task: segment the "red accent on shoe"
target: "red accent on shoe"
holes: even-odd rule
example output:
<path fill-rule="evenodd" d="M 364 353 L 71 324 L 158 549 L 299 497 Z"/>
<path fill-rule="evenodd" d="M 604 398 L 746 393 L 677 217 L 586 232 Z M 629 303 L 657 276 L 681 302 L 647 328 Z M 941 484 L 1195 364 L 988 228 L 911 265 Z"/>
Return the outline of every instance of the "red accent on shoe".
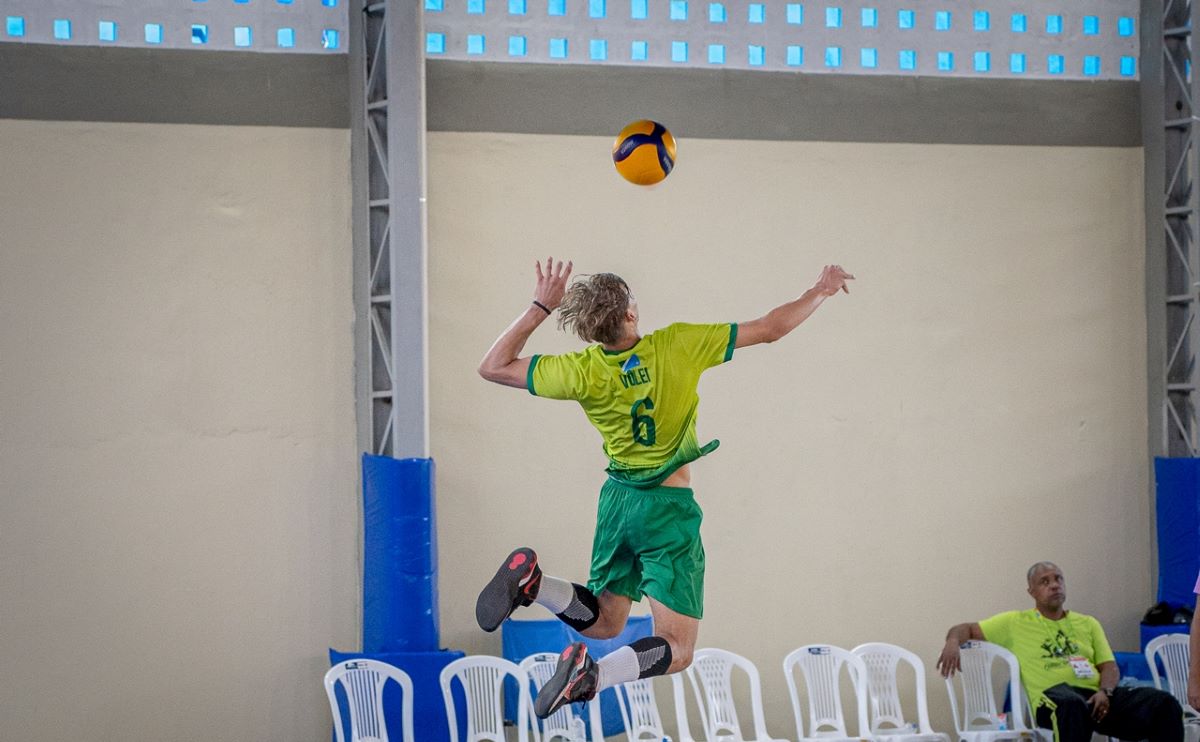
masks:
<path fill-rule="evenodd" d="M 524 564 L 527 559 L 526 555 L 522 553 L 516 553 L 508 567 L 511 570 L 516 569 L 523 564 Z"/>
<path fill-rule="evenodd" d="M 563 651 L 560 657 L 561 660 L 566 660 L 573 646 L 574 645 L 568 645 Z"/>

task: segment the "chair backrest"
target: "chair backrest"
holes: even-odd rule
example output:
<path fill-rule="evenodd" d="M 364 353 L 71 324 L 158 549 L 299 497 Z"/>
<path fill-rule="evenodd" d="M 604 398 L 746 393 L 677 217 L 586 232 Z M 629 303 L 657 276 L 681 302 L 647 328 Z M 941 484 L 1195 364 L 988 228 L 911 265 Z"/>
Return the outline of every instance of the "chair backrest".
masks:
<path fill-rule="evenodd" d="M 852 649 L 851 653 L 863 661 L 867 674 L 868 719 L 872 736 L 877 736 L 890 734 L 918 732 L 924 734 L 934 734 L 929 720 L 924 666 L 919 657 L 907 649 L 887 643 L 864 643 Z M 911 666 L 915 679 L 917 720 L 915 724 L 906 719 L 898 688 L 898 674 L 901 663 Z"/>
<path fill-rule="evenodd" d="M 849 737 L 842 705 L 840 679 L 843 666 L 847 669 L 854 688 L 859 736 L 865 736 L 869 729 L 866 717 L 865 667 L 860 659 L 844 649 L 830 645 L 805 645 L 792 651 L 783 659 L 783 669 L 787 680 L 798 736 L 804 738 L 803 712 L 800 703 L 795 671 L 798 666 L 804 679 L 808 705 L 808 737 Z"/>
<path fill-rule="evenodd" d="M 394 666 L 380 661 L 367 659 L 356 659 L 342 662 L 330 669 L 324 676 L 324 683 L 332 713 L 337 742 L 345 742 L 341 716 L 336 695 L 336 686 L 340 682 L 346 695 L 350 716 L 351 742 L 362 740 L 375 740 L 386 742 L 389 738 L 384 718 L 383 692 L 386 681 L 391 680 L 399 684 L 402 695 L 402 742 L 413 742 L 413 687 L 411 679 L 405 672 Z"/>
<path fill-rule="evenodd" d="M 451 742 L 458 742 L 458 721 L 452 686 L 453 680 L 457 678 L 464 694 L 466 714 L 466 742 L 505 742 L 503 710 L 504 679 L 511 677 L 516 680 L 519 694 L 517 705 L 517 735 L 520 742 L 528 740 L 530 699 L 528 674 L 517 665 L 502 658 L 478 655 L 465 657 L 449 663 L 441 672 L 440 679 L 445 704 Z"/>
<path fill-rule="evenodd" d="M 541 742 L 553 742 L 558 739 L 567 742 L 587 742 L 587 731 L 590 726 L 594 740 L 603 740 L 602 725 L 599 713 L 599 698 L 584 704 L 569 704 L 562 707 L 541 722 Z M 532 686 L 531 699 L 553 675 L 560 655 L 556 653 L 536 653 L 523 659 L 519 666 L 528 674 Z"/>
<path fill-rule="evenodd" d="M 746 674 L 749 683 L 754 740 L 768 740 L 762 704 L 761 682 L 756 666 L 746 658 L 726 650 L 708 648 L 695 651 L 692 663 L 685 673 L 672 675 L 677 719 L 681 742 L 687 742 L 691 739 L 682 675 L 686 675 L 703 721 L 704 739 L 709 740 L 724 739 L 745 740 L 738 717 L 733 690 L 733 674 L 736 669 Z"/>
<path fill-rule="evenodd" d="M 1020 671 L 1017 659 L 1010 651 L 998 645 L 984 641 L 969 641 L 960 647 L 961 669 L 954 677 L 945 678 L 956 730 L 959 734 L 992 730 L 1027 730 L 1020 708 L 1024 695 L 1020 681 Z M 1001 714 L 997 702 L 997 692 L 993 682 L 993 669 L 997 662 L 1007 676 L 1007 690 L 1012 708 L 1006 716 Z M 961 697 L 955 686 L 961 691 Z"/>
<path fill-rule="evenodd" d="M 1190 655 L 1189 634 L 1176 633 L 1157 636 L 1146 644 L 1144 652 L 1156 688 L 1169 692 L 1177 699 L 1185 711 L 1193 715 L 1198 712 L 1187 703 L 1187 686 Z M 1161 663 L 1163 674 L 1158 671 Z"/>
<path fill-rule="evenodd" d="M 638 742 L 668 740 L 672 739 L 666 734 L 657 704 L 653 687 L 652 678 L 644 678 L 619 685 L 615 689 L 623 722 L 629 742 Z"/>

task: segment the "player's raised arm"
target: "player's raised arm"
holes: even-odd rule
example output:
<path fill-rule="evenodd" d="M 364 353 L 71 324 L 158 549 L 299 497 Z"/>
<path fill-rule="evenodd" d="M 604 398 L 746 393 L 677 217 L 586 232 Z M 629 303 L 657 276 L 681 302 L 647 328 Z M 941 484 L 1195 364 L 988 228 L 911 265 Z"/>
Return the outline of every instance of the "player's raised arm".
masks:
<path fill-rule="evenodd" d="M 540 262 L 535 264 L 537 278 L 533 301 L 504 331 L 496 340 L 480 362 L 478 372 L 486 380 L 512 387 L 525 388 L 530 357 L 518 357 L 530 335 L 557 308 L 563 297 L 573 264 L 547 258 L 544 269 Z"/>
<path fill-rule="evenodd" d="M 829 297 L 841 291 L 849 293 L 847 281 L 855 279 L 853 275 L 846 272 L 839 265 L 826 265 L 822 271 L 816 283 L 796 299 L 776 307 L 760 318 L 747 322 L 739 323 L 735 347 L 740 348 L 758 344 L 773 342 L 787 335 L 806 319 Z"/>

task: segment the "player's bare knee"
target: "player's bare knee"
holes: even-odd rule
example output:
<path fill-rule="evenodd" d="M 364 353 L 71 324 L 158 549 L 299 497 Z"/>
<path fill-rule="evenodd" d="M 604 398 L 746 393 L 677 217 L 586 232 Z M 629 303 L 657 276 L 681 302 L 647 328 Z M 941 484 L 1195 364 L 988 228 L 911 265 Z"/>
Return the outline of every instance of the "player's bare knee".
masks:
<path fill-rule="evenodd" d="M 692 642 L 681 641 L 671 636 L 664 636 L 670 646 L 671 654 L 671 662 L 667 673 L 674 673 L 684 670 L 692 664 L 694 646 Z"/>

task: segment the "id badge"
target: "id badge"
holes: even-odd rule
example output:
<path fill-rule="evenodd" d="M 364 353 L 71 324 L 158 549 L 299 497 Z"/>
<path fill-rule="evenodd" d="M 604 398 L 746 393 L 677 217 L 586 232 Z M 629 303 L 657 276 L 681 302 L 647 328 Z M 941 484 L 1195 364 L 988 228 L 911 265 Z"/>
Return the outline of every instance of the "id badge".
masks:
<path fill-rule="evenodd" d="M 1069 660 L 1072 668 L 1077 678 L 1091 678 L 1095 676 L 1095 671 L 1093 666 L 1086 658 L 1079 656 L 1072 656 Z"/>

